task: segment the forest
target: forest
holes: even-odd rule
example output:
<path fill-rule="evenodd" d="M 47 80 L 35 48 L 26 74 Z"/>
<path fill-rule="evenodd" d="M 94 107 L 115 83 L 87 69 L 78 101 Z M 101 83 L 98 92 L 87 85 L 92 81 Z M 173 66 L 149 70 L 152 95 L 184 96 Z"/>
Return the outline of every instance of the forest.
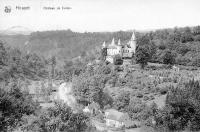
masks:
<path fill-rule="evenodd" d="M 135 31 L 137 45 L 136 52 L 133 56 L 135 63 L 127 66 L 121 65 L 115 65 L 104 61 L 104 55 L 101 50 L 101 46 L 104 40 L 109 43 L 113 37 L 117 40 L 120 39 L 124 44 L 130 39 L 132 32 L 128 31 L 96 33 L 75 33 L 70 30 L 64 31 L 57 31 L 35 32 L 28 36 L 20 36 L 18 41 L 16 36 L 1 36 L 0 47 L 0 130 L 5 132 L 10 131 L 28 131 L 55 132 L 59 131 L 76 132 L 99 132 L 95 127 L 96 122 L 104 124 L 106 121 L 103 114 L 107 109 L 114 109 L 128 115 L 128 123 L 125 123 L 125 130 L 133 130 L 138 127 L 143 131 L 161 132 L 180 131 L 200 131 L 200 106 L 199 102 L 200 88 L 200 74 L 199 70 L 200 64 L 200 25 L 193 27 L 188 27 L 168 29 L 164 29 L 148 32 L 139 32 Z M 61 100 L 57 99 L 50 100 L 53 92 L 60 85 L 54 86 L 52 85 L 60 81 L 72 84 L 72 93 L 77 102 L 74 106 L 76 111 Z M 82 109 L 95 103 L 100 112 L 86 113 Z M 33 95 L 30 91 L 30 86 L 35 83 L 41 83 L 41 85 L 33 85 L 32 89 L 36 89 Z M 54 106 L 44 107 L 40 104 L 49 104 L 50 102 Z M 45 98 L 43 102 L 39 101 L 39 98 Z M 21 43 L 19 46 L 13 46 L 16 44 Z M 29 49 L 31 52 L 24 52 Z M 28 44 L 24 45 L 25 44 L 28 40 Z M 42 90 L 37 92 L 38 89 Z"/>

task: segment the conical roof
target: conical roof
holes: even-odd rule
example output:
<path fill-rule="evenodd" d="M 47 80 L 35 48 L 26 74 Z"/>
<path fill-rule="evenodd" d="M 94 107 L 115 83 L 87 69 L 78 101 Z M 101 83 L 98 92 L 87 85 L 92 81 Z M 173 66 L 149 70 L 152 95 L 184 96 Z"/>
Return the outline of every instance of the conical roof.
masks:
<path fill-rule="evenodd" d="M 103 48 L 107 47 L 106 46 L 105 40 L 102 45 Z"/>
<path fill-rule="evenodd" d="M 136 48 L 136 44 L 134 31 L 131 38 L 131 39 L 128 44 L 129 44 L 135 54 Z"/>
<path fill-rule="evenodd" d="M 114 46 L 115 44 L 114 38 L 113 37 L 111 44 L 111 46 Z"/>
<path fill-rule="evenodd" d="M 132 35 L 131 40 L 135 40 L 135 33 L 133 31 Z"/>
<path fill-rule="evenodd" d="M 118 44 L 120 47 L 121 43 L 120 38 L 118 41 Z"/>

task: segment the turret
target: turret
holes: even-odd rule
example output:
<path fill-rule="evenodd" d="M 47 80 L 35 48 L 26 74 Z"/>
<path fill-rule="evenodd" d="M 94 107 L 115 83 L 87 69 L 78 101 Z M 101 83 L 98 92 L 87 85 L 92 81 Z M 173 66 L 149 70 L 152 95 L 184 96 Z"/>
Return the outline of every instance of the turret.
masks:
<path fill-rule="evenodd" d="M 136 48 L 136 43 L 134 31 L 131 38 L 131 41 L 130 39 L 129 44 L 135 54 Z"/>
<path fill-rule="evenodd" d="M 114 38 L 113 37 L 111 44 L 109 45 L 114 46 L 115 44 Z"/>
<path fill-rule="evenodd" d="M 105 40 L 102 45 L 102 49 L 107 47 L 106 46 Z"/>
<path fill-rule="evenodd" d="M 118 46 L 121 46 L 121 42 L 119 38 L 118 42 Z"/>

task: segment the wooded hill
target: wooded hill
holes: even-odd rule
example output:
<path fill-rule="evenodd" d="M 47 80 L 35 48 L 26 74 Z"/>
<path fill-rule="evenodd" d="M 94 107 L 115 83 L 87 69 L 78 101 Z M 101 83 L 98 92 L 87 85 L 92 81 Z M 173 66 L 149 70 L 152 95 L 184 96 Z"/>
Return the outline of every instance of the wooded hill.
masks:
<path fill-rule="evenodd" d="M 70 30 L 64 30 L 62 31 L 52 31 L 38 32 L 34 32 L 28 36 L 26 35 L 16 35 L 12 36 L 10 35 L 6 35 L 0 36 L 0 40 L 4 40 L 6 43 L 12 47 L 14 46 L 23 49 L 23 51 L 35 52 L 46 57 L 49 57 L 50 55 L 54 55 L 61 59 L 70 59 L 76 57 L 99 46 L 102 45 L 103 41 L 110 42 L 114 36 L 116 39 L 120 39 L 119 38 L 123 41 L 130 39 L 131 35 L 131 32 L 125 32 L 121 31 L 112 33 L 110 32 L 96 33 L 98 32 L 92 33 L 86 33 L 88 32 L 82 33 L 73 32 Z"/>
<path fill-rule="evenodd" d="M 84 55 L 92 50 L 101 46 L 105 40 L 109 44 L 114 36 L 115 40 L 121 39 L 121 42 L 124 43 L 128 41 L 131 37 L 132 31 L 105 32 L 88 32 L 82 33 L 74 32 L 70 30 L 62 30 L 60 31 L 54 31 L 34 32 L 29 35 L 0 35 L 0 40 L 2 40 L 12 47 L 16 47 L 20 48 L 24 52 L 34 52 L 40 55 L 44 56 L 48 58 L 52 55 L 58 57 L 56 58 L 60 60 L 69 59 L 79 56 Z M 200 25 L 195 27 L 188 27 L 178 28 L 176 27 L 172 29 L 162 29 L 149 32 L 136 32 L 136 37 L 138 41 L 137 43 L 138 45 L 151 43 L 151 44 L 155 45 L 154 50 L 156 51 L 151 60 L 153 62 L 157 62 L 162 63 L 162 55 L 168 50 L 172 51 L 175 57 L 178 64 L 187 65 L 199 66 L 200 40 Z"/>

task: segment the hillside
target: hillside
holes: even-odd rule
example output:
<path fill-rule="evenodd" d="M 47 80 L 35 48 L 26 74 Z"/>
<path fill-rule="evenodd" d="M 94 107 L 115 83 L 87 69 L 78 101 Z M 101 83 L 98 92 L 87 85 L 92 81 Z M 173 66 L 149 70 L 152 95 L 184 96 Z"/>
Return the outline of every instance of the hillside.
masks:
<path fill-rule="evenodd" d="M 52 31 L 38 32 L 34 32 L 29 35 L 0 35 L 0 40 L 2 40 L 12 47 L 17 47 L 21 49 L 23 49 L 23 51 L 31 52 L 35 52 L 46 57 L 53 55 L 57 56 L 60 59 L 70 59 L 78 56 L 85 52 L 89 51 L 99 46 L 103 43 L 103 41 L 109 42 L 114 36 L 116 40 L 117 39 L 119 38 L 123 41 L 130 39 L 131 35 L 131 32 L 125 32 L 121 31 L 117 32 L 110 33 L 112 32 L 92 33 L 77 33 L 70 30 L 65 30 L 61 31 Z"/>
<path fill-rule="evenodd" d="M 58 60 L 62 61 L 67 59 L 71 59 L 79 56 L 84 55 L 91 51 L 99 48 L 103 42 L 110 43 L 113 37 L 114 37 L 116 41 L 120 39 L 122 43 L 126 43 L 131 37 L 132 31 L 105 32 L 88 32 L 82 33 L 74 32 L 70 30 L 61 30 L 57 31 L 53 31 L 33 32 L 29 35 L 6 35 L 0 34 L 0 40 L 5 41 L 8 45 L 12 47 L 16 47 L 21 48 L 22 52 L 31 53 L 35 53 L 46 58 L 50 58 L 52 56 L 56 56 Z M 187 27 L 177 28 L 177 27 L 170 29 L 163 29 L 157 30 L 150 32 L 136 32 L 137 45 L 147 44 L 153 44 L 155 53 L 152 57 L 150 61 L 153 62 L 157 62 L 162 63 L 162 59 L 161 59 L 165 52 L 169 50 L 174 54 L 176 62 L 182 65 L 199 66 L 199 57 L 200 45 L 199 47 L 200 39 L 200 25 L 195 27 Z"/>
<path fill-rule="evenodd" d="M 186 27 L 184 28 L 164 29 L 146 33 L 136 33 L 136 38 L 137 46 L 136 53 L 131 60 L 136 59 L 133 63 L 118 65 L 106 62 L 102 59 L 104 54 L 100 52 L 89 52 L 94 50 L 105 41 L 109 43 L 114 36 L 115 40 L 120 38 L 122 43 L 126 43 L 131 37 L 132 32 L 96 33 L 76 33 L 69 30 L 65 31 L 57 31 L 35 32 L 29 35 L 2 35 L 1 38 L 4 42 L 0 42 L 0 107 L 0 117 L 1 121 L 0 129 L 7 132 L 11 127 L 13 130 L 34 131 L 57 131 L 73 131 L 76 126 L 78 132 L 80 128 L 87 131 L 95 132 L 100 127 L 97 124 L 107 125 L 110 118 L 106 113 L 109 112 L 111 116 L 113 111 L 121 116 L 123 124 L 122 128 L 128 131 L 141 129 L 148 127 L 143 131 L 150 131 L 150 129 L 158 131 L 171 130 L 183 130 L 187 128 L 192 131 L 200 131 L 199 127 L 200 117 L 199 113 L 200 109 L 200 85 L 199 81 L 200 53 L 200 27 L 190 28 Z M 112 129 L 108 124 L 105 128 Z M 142 67 L 144 61 L 147 63 Z M 63 66 L 59 65 L 62 61 Z M 20 50 L 12 47 L 18 47 Z"/>

